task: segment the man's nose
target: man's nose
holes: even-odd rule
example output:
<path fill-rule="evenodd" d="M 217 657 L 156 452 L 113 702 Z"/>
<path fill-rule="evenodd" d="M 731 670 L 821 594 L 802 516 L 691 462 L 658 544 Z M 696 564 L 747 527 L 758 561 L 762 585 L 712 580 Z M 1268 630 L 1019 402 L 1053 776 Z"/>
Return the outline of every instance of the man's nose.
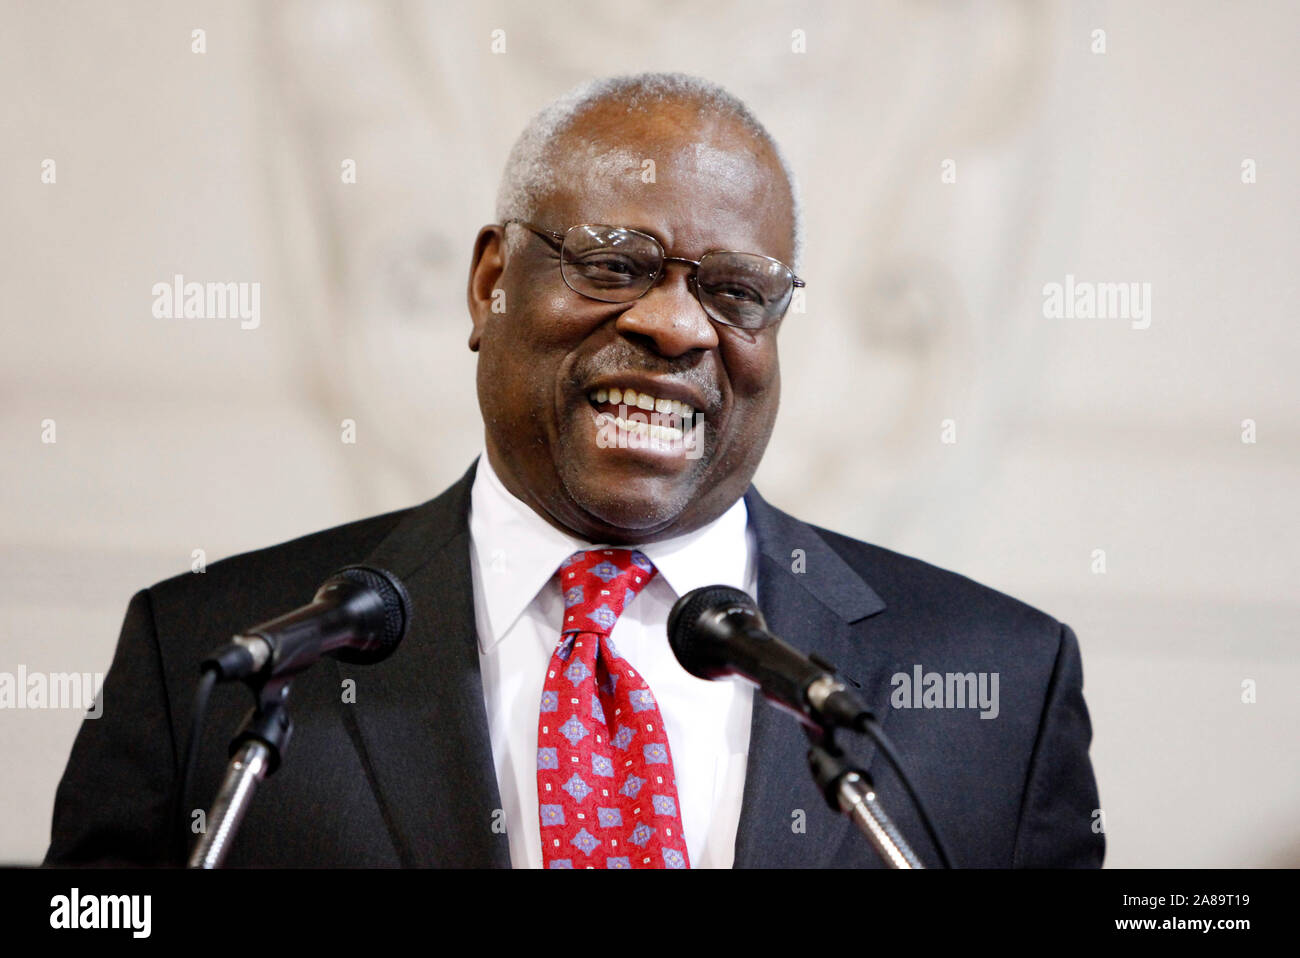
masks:
<path fill-rule="evenodd" d="M 658 353 L 666 357 L 676 357 L 697 349 L 714 349 L 719 341 L 715 327 L 691 289 L 689 268 L 668 263 L 667 273 L 655 286 L 620 315 L 615 327 L 626 336 L 648 340 Z"/>

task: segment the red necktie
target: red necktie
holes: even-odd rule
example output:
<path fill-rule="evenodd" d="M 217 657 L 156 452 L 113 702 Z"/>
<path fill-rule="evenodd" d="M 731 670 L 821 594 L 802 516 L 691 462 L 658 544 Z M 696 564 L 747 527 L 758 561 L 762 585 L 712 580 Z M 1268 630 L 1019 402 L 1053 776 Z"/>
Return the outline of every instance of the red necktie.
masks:
<path fill-rule="evenodd" d="M 600 549 L 574 553 L 556 572 L 566 602 L 560 641 L 550 661 L 541 699 L 538 742 L 538 787 L 543 861 L 547 868 L 689 868 L 670 750 L 662 717 L 649 687 L 612 646 L 608 637 L 623 610 L 658 571 L 643 553 L 624 549 Z"/>

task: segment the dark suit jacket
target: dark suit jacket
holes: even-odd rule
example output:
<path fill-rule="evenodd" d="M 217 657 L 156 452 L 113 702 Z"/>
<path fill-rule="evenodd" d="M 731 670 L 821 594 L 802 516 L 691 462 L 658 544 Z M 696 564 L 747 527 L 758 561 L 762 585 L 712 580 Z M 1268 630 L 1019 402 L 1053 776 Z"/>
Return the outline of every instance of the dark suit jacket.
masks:
<path fill-rule="evenodd" d="M 229 866 L 509 866 L 478 665 L 467 521 L 474 466 L 459 483 L 423 505 L 341 526 L 214 564 L 204 573 L 180 575 L 134 595 L 103 691 L 103 717 L 84 721 L 57 793 L 47 864 L 176 862 L 178 841 L 192 841 L 193 808 L 207 808 L 224 771 L 227 743 L 252 703 L 242 686 L 215 690 L 197 772 L 184 801 L 176 793 L 201 658 L 238 630 L 308 602 L 318 584 L 341 566 L 360 562 L 390 570 L 405 582 L 415 608 L 411 628 L 390 660 L 360 667 L 325 659 L 295 680 L 289 703 L 296 727 L 281 769 L 263 783 L 230 852 Z M 839 666 L 858 685 L 882 721 L 959 867 L 1100 866 L 1105 838 L 1092 828 L 1098 797 L 1088 752 L 1092 729 L 1083 699 L 1080 653 L 1071 629 L 1025 604 L 950 572 L 801 522 L 765 502 L 751 486 L 745 498 L 760 550 L 759 597 L 771 631 Z M 738 867 L 879 865 L 875 855 L 847 818 L 828 809 L 806 770 L 807 740 L 797 721 L 756 697 L 735 862 Z M 978 709 L 894 709 L 890 676 L 925 671 L 999 673 L 999 715 L 981 720 Z M 894 773 L 872 748 L 855 746 L 855 753 L 874 778 L 881 801 L 927 866 L 939 861 Z"/>

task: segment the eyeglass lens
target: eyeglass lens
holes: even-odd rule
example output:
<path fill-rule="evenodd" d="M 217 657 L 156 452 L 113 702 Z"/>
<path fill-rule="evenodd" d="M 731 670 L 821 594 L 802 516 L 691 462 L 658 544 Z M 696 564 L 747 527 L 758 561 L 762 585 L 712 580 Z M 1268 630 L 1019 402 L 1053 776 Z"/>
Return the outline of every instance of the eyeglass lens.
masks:
<path fill-rule="evenodd" d="M 561 251 L 561 267 L 564 281 L 579 294 L 604 302 L 629 302 L 646 293 L 657 280 L 664 266 L 664 251 L 655 238 L 626 228 L 583 225 L 568 230 Z M 793 289 L 793 275 L 781 262 L 752 253 L 712 252 L 702 257 L 696 278 L 696 293 L 708 314 L 722 323 L 755 330 L 779 321 L 787 310 Z"/>

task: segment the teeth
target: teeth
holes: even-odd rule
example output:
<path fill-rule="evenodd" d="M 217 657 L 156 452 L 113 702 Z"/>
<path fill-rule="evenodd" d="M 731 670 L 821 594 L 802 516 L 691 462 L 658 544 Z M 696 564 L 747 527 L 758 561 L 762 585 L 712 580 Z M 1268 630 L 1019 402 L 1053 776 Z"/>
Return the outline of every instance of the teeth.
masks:
<path fill-rule="evenodd" d="M 680 418 L 684 424 L 688 424 L 694 413 L 694 408 L 688 403 L 679 400 L 654 397 L 647 393 L 639 393 L 632 389 L 622 390 L 618 388 L 593 390 L 588 397 L 594 402 L 600 404 L 607 402 L 614 405 L 624 404 L 629 407 L 657 413 L 664 416 L 675 416 Z"/>
<path fill-rule="evenodd" d="M 616 417 L 614 421 L 618 429 L 663 442 L 680 442 L 683 438 L 683 430 L 672 427 L 629 421 L 621 417 Z"/>

